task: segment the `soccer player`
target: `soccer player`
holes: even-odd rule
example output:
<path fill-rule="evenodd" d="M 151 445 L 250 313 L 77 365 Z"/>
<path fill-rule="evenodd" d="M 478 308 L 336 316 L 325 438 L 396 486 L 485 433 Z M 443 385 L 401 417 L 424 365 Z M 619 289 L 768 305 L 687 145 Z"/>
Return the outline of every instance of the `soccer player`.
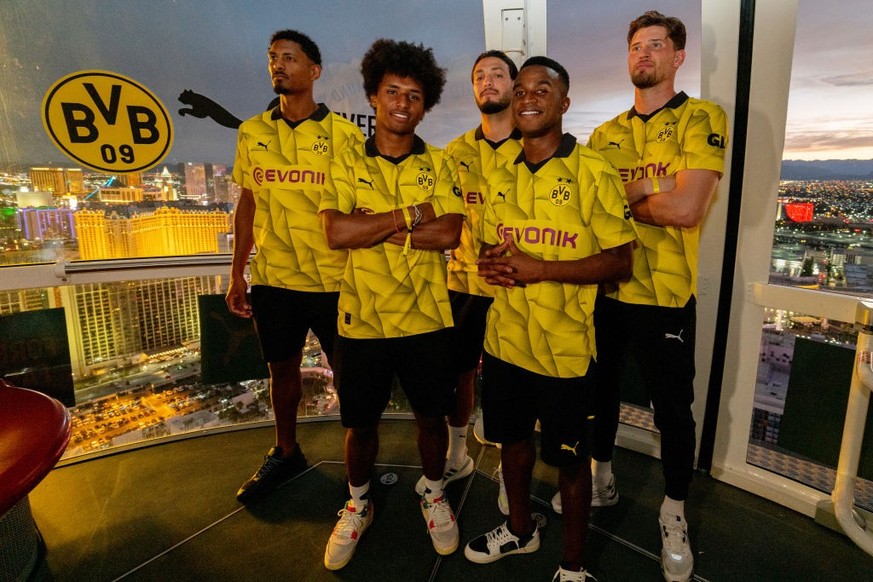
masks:
<path fill-rule="evenodd" d="M 414 132 L 426 113 L 439 102 L 445 81 L 445 71 L 437 66 L 431 49 L 411 43 L 380 39 L 364 55 L 361 66 L 366 95 L 376 114 L 375 133 L 364 145 L 345 152 L 332 165 L 332 184 L 320 207 L 325 231 L 331 248 L 351 249 L 340 293 L 335 383 L 339 394 L 342 424 L 346 428 L 345 459 L 350 495 L 325 549 L 324 564 L 330 570 L 340 569 L 350 561 L 360 538 L 373 519 L 373 503 L 369 496 L 369 480 L 378 450 L 378 423 L 391 395 L 392 382 L 396 375 L 413 409 L 418 427 L 418 443 L 425 479 L 420 505 L 434 547 L 440 555 L 452 554 L 460 543 L 455 517 L 443 490 L 443 474 L 448 438 L 445 418 L 451 409 L 455 379 L 450 367 L 453 322 L 448 294 L 445 250 L 457 247 L 465 214 L 454 163 L 445 151 L 426 144 Z"/>
<path fill-rule="evenodd" d="M 712 102 L 696 99 L 674 89 L 674 76 L 685 60 L 686 29 L 680 20 L 651 10 L 631 22 L 627 36 L 629 74 L 635 87 L 633 108 L 596 128 L 588 145 L 608 159 L 620 173 L 642 242 L 634 250 L 633 277 L 598 299 L 594 317 L 597 333 L 599 394 L 593 443 L 593 506 L 613 505 L 618 499 L 611 463 L 619 416 L 621 370 L 626 352 L 635 357 L 654 409 L 654 422 L 660 433 L 665 492 L 659 518 L 662 543 L 662 571 L 667 581 L 687 581 L 694 571 L 684 507 L 692 477 L 696 441 L 695 422 L 692 415 L 695 339 L 697 271 L 699 228 L 723 171 L 728 122 L 722 109 Z"/>
<path fill-rule="evenodd" d="M 275 417 L 276 445 L 270 449 L 258 471 L 239 490 L 236 498 L 244 504 L 262 497 L 306 468 L 306 459 L 296 439 L 297 410 L 301 395 L 301 360 L 307 334 L 311 328 L 320 342 L 323 354 L 332 362 L 339 290 L 347 252 L 329 248 L 321 226 L 318 210 L 332 157 L 363 142 L 363 136 L 357 127 L 313 100 L 313 83 L 321 76 L 321 54 L 316 44 L 304 33 L 282 29 L 271 36 L 268 54 L 268 66 L 275 93 L 279 95 L 279 106 L 244 122 L 239 128 L 233 178 L 243 189 L 234 214 L 234 243 L 230 282 L 225 301 L 230 311 L 240 317 L 253 318 L 261 349 L 269 368 L 271 401 Z M 244 273 L 253 246 L 257 252 L 251 263 L 251 300 L 247 296 L 247 284 Z"/>
<path fill-rule="evenodd" d="M 466 213 L 459 247 L 452 250 L 448 266 L 448 285 L 455 330 L 455 351 L 450 363 L 458 368 L 454 408 L 449 417 L 449 448 L 444 474 L 444 483 L 467 477 L 474 469 L 473 459 L 467 454 L 466 439 L 470 416 L 474 405 L 474 381 L 481 357 L 485 330 L 485 317 L 492 300 L 492 287 L 479 277 L 477 263 L 480 247 L 480 222 L 488 178 L 492 171 L 515 159 L 521 149 L 520 134 L 515 127 L 509 107 L 513 82 L 518 72 L 516 64 L 501 51 L 491 50 L 479 55 L 473 65 L 471 76 L 475 102 L 481 113 L 481 125 L 459 136 L 447 145 L 446 150 L 455 161 L 461 184 Z M 497 501 L 503 513 L 509 514 L 503 487 Z M 419 495 L 424 489 L 424 477 L 415 486 Z"/>
<path fill-rule="evenodd" d="M 562 132 L 562 119 L 569 106 L 569 76 L 562 65 L 546 57 L 532 57 L 523 64 L 513 86 L 512 110 L 515 122 L 522 134 L 523 150 L 512 164 L 491 174 L 483 224 L 483 257 L 479 261 L 479 273 L 495 288 L 494 301 L 488 313 L 484 350 L 482 403 L 486 439 L 501 444 L 501 460 L 509 504 L 509 521 L 467 543 L 464 555 L 475 563 L 489 563 L 510 554 L 534 552 L 540 546 L 539 532 L 530 512 L 531 477 L 536 455 L 534 433 L 537 419 L 541 427 L 541 460 L 559 468 L 559 486 L 564 499 L 563 558 L 555 578 L 561 581 L 584 581 L 588 575 L 583 566 L 585 536 L 590 508 L 591 480 L 587 436 L 587 420 L 593 413 L 595 355 L 593 312 L 598 283 L 626 278 L 631 274 L 631 245 L 637 236 L 617 173 L 604 158 L 576 142 L 573 136 Z"/>

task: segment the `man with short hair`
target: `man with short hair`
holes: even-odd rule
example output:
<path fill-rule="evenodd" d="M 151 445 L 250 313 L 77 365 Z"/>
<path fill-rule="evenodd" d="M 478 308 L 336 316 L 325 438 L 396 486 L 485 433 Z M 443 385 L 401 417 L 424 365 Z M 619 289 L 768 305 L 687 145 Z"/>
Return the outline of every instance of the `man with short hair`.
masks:
<path fill-rule="evenodd" d="M 562 132 L 562 119 L 569 106 L 569 76 L 562 65 L 546 57 L 532 57 L 523 64 L 513 86 L 512 112 L 523 139 L 523 151 L 512 163 L 491 175 L 483 223 L 483 251 L 478 272 L 495 288 L 494 301 L 488 313 L 484 350 L 482 403 L 486 439 L 502 444 L 501 459 L 509 506 L 509 521 L 466 544 L 465 557 L 476 563 L 490 563 L 510 554 L 535 552 L 540 546 L 539 532 L 530 512 L 531 478 L 536 456 L 534 430 L 540 422 L 540 456 L 545 463 L 559 468 L 559 486 L 564 499 L 563 558 L 554 579 L 581 582 L 589 576 L 582 565 L 590 505 L 591 483 L 587 436 L 587 420 L 593 411 L 595 357 L 593 307 L 599 283 L 625 278 L 631 274 L 631 247 L 636 237 L 632 219 L 616 172 L 603 157 L 576 142 L 573 136 Z"/>
<path fill-rule="evenodd" d="M 634 251 L 633 277 L 598 297 L 595 318 L 598 353 L 598 399 L 593 444 L 593 506 L 614 505 L 618 499 L 611 463 L 619 417 L 621 373 L 626 353 L 635 357 L 654 409 L 654 422 L 660 433 L 665 492 L 659 518 L 662 542 L 661 563 L 666 581 L 690 580 L 694 566 L 684 509 L 692 476 L 696 442 L 695 423 L 692 413 L 695 345 L 697 266 L 700 225 L 723 172 L 728 123 L 724 111 L 714 103 L 693 98 L 674 89 L 675 75 L 685 60 L 685 25 L 677 18 L 650 11 L 631 22 L 627 36 L 629 74 L 635 87 L 633 108 L 596 128 L 588 145 L 605 157 L 620 173 L 641 241 Z"/>
<path fill-rule="evenodd" d="M 234 244 L 230 280 L 225 302 L 231 312 L 240 317 L 253 318 L 261 350 L 269 368 L 271 401 L 275 418 L 276 444 L 265 457 L 262 467 L 237 491 L 237 499 L 245 504 L 261 498 L 306 468 L 306 459 L 296 439 L 297 410 L 302 394 L 300 366 L 308 330 L 314 331 L 327 358 L 332 362 L 340 281 L 346 261 L 346 251 L 329 249 L 317 213 L 332 158 L 338 153 L 364 142 L 360 129 L 313 99 L 313 83 L 321 76 L 321 57 L 318 47 L 309 37 L 295 30 L 281 30 L 272 35 L 267 59 L 274 90 L 279 96 L 279 105 L 244 122 L 239 129 L 233 179 L 243 188 L 234 215 Z M 247 297 L 246 266 L 253 246 L 257 252 L 251 263 L 251 300 Z"/>
<path fill-rule="evenodd" d="M 466 213 L 459 246 L 452 250 L 448 266 L 448 285 L 454 323 L 454 354 L 449 363 L 457 372 L 454 407 L 449 417 L 449 447 L 444 474 L 444 483 L 464 478 L 473 472 L 474 461 L 467 453 L 466 439 L 469 422 L 474 403 L 474 381 L 480 362 L 485 331 L 485 317 L 492 300 L 493 290 L 478 274 L 477 262 L 481 245 L 480 236 L 481 218 L 488 178 L 493 171 L 515 159 L 521 149 L 520 134 L 515 128 L 510 107 L 513 82 L 518 72 L 517 65 L 504 53 L 495 49 L 479 54 L 472 68 L 471 77 L 475 102 L 481 113 L 481 124 L 456 138 L 447 145 L 446 150 L 455 161 L 458 170 Z M 501 484 L 498 504 L 503 514 L 508 514 L 505 492 Z M 415 485 L 419 495 L 424 489 L 424 476 Z"/>
<path fill-rule="evenodd" d="M 440 101 L 446 72 L 437 65 L 431 50 L 411 43 L 380 39 L 365 54 L 361 66 L 365 92 L 376 115 L 375 133 L 365 144 L 345 152 L 332 166 L 332 183 L 320 206 L 325 232 L 331 248 L 350 249 L 340 295 L 335 377 L 343 426 L 347 428 L 345 458 L 350 495 L 325 549 L 324 564 L 330 570 L 342 569 L 352 558 L 358 541 L 373 519 L 373 503 L 369 496 L 370 477 L 378 451 L 378 423 L 391 395 L 393 380 L 396 375 L 414 411 L 425 482 L 419 505 L 434 547 L 440 555 L 452 554 L 460 543 L 454 514 L 443 491 L 443 474 L 448 438 L 445 418 L 451 409 L 455 378 L 446 362 L 451 359 L 452 325 L 444 251 L 457 246 L 465 213 L 454 163 L 444 151 L 426 144 L 414 131 L 427 112 Z"/>

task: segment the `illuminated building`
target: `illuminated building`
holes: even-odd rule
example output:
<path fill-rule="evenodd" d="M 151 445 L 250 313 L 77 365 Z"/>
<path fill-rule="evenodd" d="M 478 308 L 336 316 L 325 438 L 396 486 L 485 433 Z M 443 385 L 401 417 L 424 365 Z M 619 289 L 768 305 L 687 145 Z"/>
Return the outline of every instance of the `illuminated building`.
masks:
<path fill-rule="evenodd" d="M 181 198 L 197 201 L 205 200 L 207 197 L 207 171 L 206 164 L 188 162 L 180 165 L 180 173 L 184 173 L 185 180 L 184 185 L 184 192 Z"/>
<path fill-rule="evenodd" d="M 140 187 L 128 187 L 108 187 L 99 189 L 99 197 L 102 202 L 111 203 L 123 203 L 138 202 L 143 200 L 143 189 Z"/>
<path fill-rule="evenodd" d="M 55 168 L 33 167 L 29 171 L 32 188 L 35 190 L 42 190 L 51 192 L 56 196 L 60 196 L 68 194 L 82 194 L 86 191 L 85 188 L 82 170 L 78 168 Z"/>
<path fill-rule="evenodd" d="M 162 207 L 149 214 L 137 214 L 127 218 L 114 212 L 108 216 L 101 210 L 90 211 L 84 210 L 75 213 L 76 225 L 79 236 L 79 257 L 84 260 L 150 256 L 170 256 L 219 252 L 218 237 L 229 231 L 229 215 L 222 211 L 186 211 L 176 208 Z"/>
<path fill-rule="evenodd" d="M 75 223 L 72 210 L 68 208 L 19 208 L 17 212 L 17 222 L 23 239 L 34 241 L 59 240 L 74 240 L 76 236 Z"/>

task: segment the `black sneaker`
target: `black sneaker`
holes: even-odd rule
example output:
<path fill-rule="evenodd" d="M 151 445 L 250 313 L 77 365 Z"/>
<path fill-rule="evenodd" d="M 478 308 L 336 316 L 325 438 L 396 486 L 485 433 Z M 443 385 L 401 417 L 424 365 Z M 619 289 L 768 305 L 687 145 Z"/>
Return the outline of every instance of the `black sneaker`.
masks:
<path fill-rule="evenodd" d="M 283 452 L 281 447 L 277 446 L 271 448 L 262 465 L 254 475 L 240 487 L 237 493 L 237 500 L 243 503 L 247 503 L 264 497 L 268 495 L 285 482 L 305 470 L 307 466 L 306 459 L 298 444 L 294 453 L 286 459 L 282 457 Z"/>
<path fill-rule="evenodd" d="M 540 536 L 537 526 L 531 534 L 520 538 L 510 532 L 507 521 L 493 530 L 470 541 L 465 548 L 465 557 L 472 562 L 482 564 L 494 562 L 507 555 L 534 552 L 540 548 Z"/>

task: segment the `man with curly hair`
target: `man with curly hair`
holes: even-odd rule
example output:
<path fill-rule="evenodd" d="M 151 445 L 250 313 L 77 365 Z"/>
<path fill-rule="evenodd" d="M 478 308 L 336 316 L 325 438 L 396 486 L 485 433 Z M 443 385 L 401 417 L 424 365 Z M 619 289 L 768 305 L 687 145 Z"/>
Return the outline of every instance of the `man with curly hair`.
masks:
<path fill-rule="evenodd" d="M 341 569 L 350 561 L 360 537 L 373 520 L 373 503 L 369 496 L 369 481 L 378 450 L 378 424 L 396 376 L 413 409 L 418 427 L 418 443 L 426 484 L 419 503 L 434 547 L 440 555 L 452 554 L 460 543 L 454 514 L 443 492 L 443 474 L 448 437 L 445 417 L 452 407 L 454 379 L 450 366 L 453 321 L 447 286 L 445 251 L 458 245 L 465 210 L 453 160 L 442 150 L 428 145 L 414 132 L 426 113 L 439 102 L 445 81 L 445 71 L 438 67 L 431 50 L 411 43 L 380 39 L 366 53 L 361 64 L 365 93 L 376 114 L 375 134 L 362 146 L 351 148 L 333 161 L 331 183 L 319 209 L 330 248 L 350 250 L 340 293 L 335 365 L 335 382 L 340 400 L 341 420 L 346 429 L 345 462 L 350 494 L 326 547 L 324 563 L 329 570 Z"/>

